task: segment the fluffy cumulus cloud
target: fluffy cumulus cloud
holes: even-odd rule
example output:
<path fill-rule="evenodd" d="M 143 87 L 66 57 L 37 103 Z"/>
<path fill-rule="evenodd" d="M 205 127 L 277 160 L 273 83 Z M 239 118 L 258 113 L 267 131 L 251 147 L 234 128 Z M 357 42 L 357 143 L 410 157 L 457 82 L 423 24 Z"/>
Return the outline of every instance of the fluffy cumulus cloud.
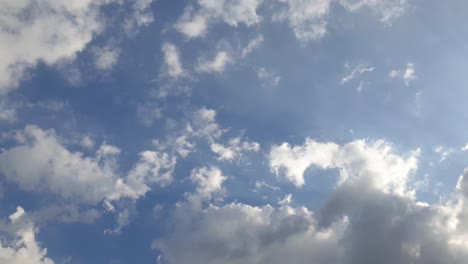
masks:
<path fill-rule="evenodd" d="M 164 60 L 165 64 L 163 70 L 163 75 L 166 75 L 172 78 L 177 78 L 181 77 L 186 76 L 186 73 L 182 65 L 182 63 L 180 57 L 180 52 L 179 50 L 174 44 L 170 43 L 164 43 L 162 47 L 162 51 L 164 56 Z"/>
<path fill-rule="evenodd" d="M 122 4 L 123 2 L 111 0 L 74 0 L 70 1 L 58 0 L 47 0 L 43 1 L 25 0 L 18 1 L 12 0 L 0 2 L 0 93 L 4 93 L 17 86 L 21 80 L 27 76 L 27 71 L 32 68 L 40 62 L 52 65 L 65 61 L 73 60 L 78 52 L 83 51 L 96 34 L 100 33 L 104 28 L 103 18 L 100 14 L 101 6 L 112 4 Z M 147 25 L 154 21 L 150 8 L 152 0 L 139 0 L 132 3 L 133 11 L 126 19 L 125 27 L 127 31 L 135 31 L 137 27 Z M 103 53 L 99 53 L 96 64 L 99 69 L 106 69 L 114 65 L 119 53 L 114 50 L 105 49 Z"/>
<path fill-rule="evenodd" d="M 188 38 L 194 38 L 204 36 L 209 26 L 214 23 L 222 22 L 234 27 L 237 27 L 240 23 L 249 26 L 259 23 L 261 19 L 257 14 L 257 9 L 263 0 L 198 0 L 195 6 L 190 6 L 186 8 L 183 15 L 178 20 L 175 26 L 176 29 Z"/>
<path fill-rule="evenodd" d="M 55 194 L 64 199 L 76 203 L 95 204 L 105 199 L 110 200 L 117 200 L 122 198 L 137 199 L 146 193 L 150 188 L 147 184 L 156 183 L 163 185 L 171 181 L 170 174 L 175 164 L 175 160 L 164 154 L 149 151 L 141 153 L 141 158 L 127 176 L 121 176 L 118 171 L 117 159 L 120 149 L 111 145 L 103 144 L 96 152 L 95 156 L 86 156 L 82 153 L 69 151 L 53 130 L 43 130 L 35 126 L 28 126 L 23 130 L 18 132 L 16 136 L 19 145 L 15 146 L 3 151 L 0 155 L 0 172 L 6 180 L 17 183 L 23 190 L 37 192 L 47 192 Z"/>
<path fill-rule="evenodd" d="M 246 141 L 242 141 L 241 137 L 237 137 L 229 139 L 227 145 L 223 145 L 218 143 L 212 142 L 210 147 L 212 151 L 218 155 L 218 159 L 223 161 L 231 161 L 240 157 L 244 151 L 251 151 L 258 152 L 260 148 L 260 144 L 256 142 Z"/>
<path fill-rule="evenodd" d="M 73 58 L 77 52 L 82 51 L 91 40 L 93 35 L 101 29 L 101 23 L 99 19 L 99 7 L 107 2 L 103 1 L 70 1 L 50 0 L 37 2 L 32 0 L 18 1 L 2 1 L 0 5 L 0 79 L 0 92 L 5 92 L 9 89 L 18 85 L 19 81 L 23 78 L 27 69 L 34 66 L 40 61 L 50 64 L 54 64 L 61 60 Z"/>
<path fill-rule="evenodd" d="M 414 195 L 404 195 L 412 192 L 411 182 L 408 174 L 416 168 L 416 158 L 412 152 L 405 157 L 392 153 L 388 145 L 382 142 L 371 144 L 361 141 L 354 142 L 341 146 L 333 143 L 323 144 L 307 140 L 304 146 L 291 148 L 287 145 L 282 145 L 282 151 L 286 151 L 296 159 L 295 166 L 310 163 L 311 158 L 324 169 L 338 163 L 346 167 L 347 177 L 341 178 L 324 203 L 315 211 L 294 205 L 290 195 L 276 205 L 253 206 L 238 202 L 221 205 L 208 204 L 203 207 L 196 207 L 187 202 L 178 205 L 173 215 L 174 223 L 163 238 L 154 241 L 153 246 L 162 253 L 161 259 L 170 264 L 185 263 L 301 263 L 305 262 L 347 264 L 374 263 L 464 263 L 468 255 L 465 200 L 466 184 L 464 176 L 460 177 L 457 188 L 448 200 L 431 204 L 419 202 Z M 397 188 L 386 189 L 382 186 L 395 183 Z M 220 180 L 213 185 L 215 190 L 220 190 Z M 209 177 L 203 176 L 201 182 L 206 182 Z"/>
<path fill-rule="evenodd" d="M 0 243 L 0 263 L 17 264 L 54 264 L 55 262 L 51 259 L 47 257 L 47 249 L 42 249 L 36 238 L 37 228 L 29 221 L 23 219 L 27 216 L 24 216 L 25 212 L 23 208 L 18 207 L 16 212 L 9 216 L 10 223 L 2 223 L 2 227 L 13 233 L 8 235 L 11 239 L 6 240 L 2 239 Z"/>
<path fill-rule="evenodd" d="M 324 169 L 339 169 L 340 173 L 340 178 L 339 183 L 344 182 L 349 178 L 365 178 L 368 182 L 373 184 L 383 191 L 394 191 L 402 195 L 406 189 L 406 183 L 411 175 L 417 168 L 417 159 L 420 151 L 418 150 L 408 153 L 406 159 L 391 153 L 392 148 L 389 144 L 383 141 L 369 142 L 362 140 L 358 140 L 345 144 L 341 146 L 334 143 L 324 143 L 315 141 L 311 139 L 306 139 L 305 144 L 291 147 L 288 143 L 276 145 L 271 148 L 269 159 L 271 168 L 277 175 L 284 174 L 287 179 L 299 187 L 305 183 L 304 176 L 309 167 L 314 166 Z"/>

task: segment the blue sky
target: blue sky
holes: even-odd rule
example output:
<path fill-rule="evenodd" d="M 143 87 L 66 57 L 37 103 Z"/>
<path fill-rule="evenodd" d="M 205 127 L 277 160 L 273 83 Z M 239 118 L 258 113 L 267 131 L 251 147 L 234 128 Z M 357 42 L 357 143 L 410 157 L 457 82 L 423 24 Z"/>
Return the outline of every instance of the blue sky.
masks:
<path fill-rule="evenodd" d="M 183 1 L 151 0 L 72 0 L 6 0 L 0 4 L 0 263 L 25 264 L 102 264 L 151 263 L 163 264 L 312 263 L 360 264 L 375 263 L 464 263 L 468 254 L 466 161 L 468 156 L 466 87 L 468 6 L 464 1 L 380 0 L 204 0 Z"/>

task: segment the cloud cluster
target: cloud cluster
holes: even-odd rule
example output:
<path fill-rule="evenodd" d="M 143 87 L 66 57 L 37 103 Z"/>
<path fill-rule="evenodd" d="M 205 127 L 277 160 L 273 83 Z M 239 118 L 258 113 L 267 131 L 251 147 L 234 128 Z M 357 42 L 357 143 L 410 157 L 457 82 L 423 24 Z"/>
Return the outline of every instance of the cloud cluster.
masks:
<path fill-rule="evenodd" d="M 273 15 L 273 20 L 280 22 L 287 22 L 294 32 L 297 39 L 304 43 L 320 39 L 327 33 L 327 25 L 331 9 L 333 5 L 337 4 L 343 7 L 350 12 L 355 12 L 362 9 L 369 9 L 378 16 L 380 16 L 380 20 L 386 24 L 390 24 L 392 20 L 402 15 L 407 7 L 407 0 L 360 0 L 356 1 L 342 0 L 314 0 L 310 1 L 298 0 L 278 0 L 280 7 Z"/>
<path fill-rule="evenodd" d="M 91 40 L 94 34 L 101 30 L 102 25 L 99 19 L 99 8 L 107 1 L 69 1 L 53 0 L 39 1 L 27 0 L 25 1 L 2 1 L 0 5 L 0 49 L 0 92 L 3 93 L 16 86 L 25 75 L 27 69 L 34 66 L 40 61 L 49 64 L 53 64 L 65 59 L 72 59 L 76 53 L 82 51 Z"/>
<path fill-rule="evenodd" d="M 27 78 L 27 71 L 41 62 L 51 65 L 55 65 L 64 61 L 72 61 L 79 52 L 83 51 L 95 35 L 103 31 L 105 24 L 100 12 L 102 6 L 113 4 L 123 4 L 116 0 L 73 0 L 69 1 L 61 0 L 46 0 L 42 1 L 28 0 L 20 1 L 9 0 L 0 2 L 0 95 L 16 87 L 22 79 Z M 154 21 L 150 8 L 152 0 L 138 0 L 131 4 L 133 11 L 126 19 L 125 27 L 128 32 L 134 32 L 137 27 L 147 25 Z M 99 69 L 108 69 L 116 62 L 118 55 L 117 50 L 104 49 L 103 53 L 99 53 L 96 60 L 96 64 Z"/>
<path fill-rule="evenodd" d="M 468 254 L 467 213 L 465 203 L 466 183 L 465 176 L 461 177 L 456 189 L 448 200 L 432 204 L 420 202 L 413 196 L 409 176 L 417 167 L 416 154 L 412 152 L 403 157 L 392 152 L 388 144 L 384 142 L 370 143 L 363 141 L 352 142 L 342 146 L 332 143 L 322 143 L 306 140 L 304 146 L 290 147 L 288 143 L 277 146 L 272 150 L 285 152 L 279 164 L 289 170 L 298 166 L 302 168 L 292 172 L 299 174 L 312 163 L 324 169 L 339 165 L 341 177 L 322 206 L 314 212 L 307 208 L 293 206 L 289 195 L 277 205 L 252 206 L 244 203 L 229 203 L 221 206 L 210 204 L 202 208 L 191 207 L 189 203 L 177 205 L 173 217 L 174 222 L 165 237 L 154 241 L 153 246 L 162 252 L 163 263 L 224 263 L 229 264 L 252 263 L 257 264 L 294 263 L 323 263 L 350 264 L 373 263 L 464 263 Z M 218 190 L 222 188 L 216 184 Z"/>
<path fill-rule="evenodd" d="M 224 0 L 198 0 L 196 6 L 190 6 L 186 8 L 183 14 L 176 23 L 175 28 L 181 33 L 188 38 L 195 38 L 204 36 L 207 30 L 211 24 L 222 22 L 235 27 L 242 24 L 249 26 L 259 23 L 261 20 L 256 11 L 258 6 L 262 3 L 262 0 L 234 0 L 230 1 Z"/>
<path fill-rule="evenodd" d="M 9 181 L 17 183 L 20 188 L 26 191 L 53 193 L 62 199 L 78 204 L 96 204 L 103 200 L 118 200 L 124 198 L 137 199 L 145 194 L 150 189 L 150 185 L 154 183 L 164 185 L 171 182 L 171 174 L 176 161 L 167 154 L 150 151 L 142 152 L 140 159 L 126 176 L 120 176 L 116 159 L 121 150 L 112 145 L 102 144 L 96 152 L 95 156 L 86 156 L 82 153 L 68 150 L 53 130 L 44 130 L 36 126 L 28 126 L 23 130 L 17 132 L 16 137 L 18 145 L 5 150 L 0 155 L 0 173 Z"/>
<path fill-rule="evenodd" d="M 47 257 L 47 249 L 43 249 L 37 241 L 36 238 L 37 229 L 31 222 L 27 220 L 27 216 L 24 216 L 25 212 L 23 208 L 18 207 L 16 212 L 9 216 L 10 223 L 1 223 L 2 229 L 6 229 L 10 232 L 12 232 L 11 239 L 5 241 L 5 240 L 0 241 L 0 263 L 17 264 L 54 264 L 54 261 Z"/>

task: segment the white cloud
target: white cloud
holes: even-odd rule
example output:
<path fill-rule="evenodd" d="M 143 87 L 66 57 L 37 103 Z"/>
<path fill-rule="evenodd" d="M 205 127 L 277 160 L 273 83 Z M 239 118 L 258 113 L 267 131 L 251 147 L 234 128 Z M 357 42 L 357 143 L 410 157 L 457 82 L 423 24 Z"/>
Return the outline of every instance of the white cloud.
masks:
<path fill-rule="evenodd" d="M 150 190 L 149 184 L 156 183 L 162 186 L 166 186 L 172 182 L 172 174 L 174 170 L 176 162 L 176 158 L 171 156 L 166 153 L 161 153 L 153 151 L 145 151 L 140 154 L 140 159 L 135 166 L 129 173 L 126 180 L 126 184 L 140 196 L 144 195 L 148 191 Z"/>
<path fill-rule="evenodd" d="M 348 83 L 349 82 L 360 76 L 360 75 L 374 71 L 375 68 L 373 67 L 366 67 L 365 65 L 361 64 L 360 64 L 354 68 L 349 74 L 342 78 L 341 83 L 342 84 Z"/>
<path fill-rule="evenodd" d="M 94 140 L 89 136 L 84 136 L 80 142 L 80 144 L 81 146 L 86 148 L 89 149 L 93 148 L 95 144 Z"/>
<path fill-rule="evenodd" d="M 404 70 L 393 70 L 389 72 L 388 76 L 391 78 L 400 78 L 404 81 L 407 86 L 411 83 L 410 82 L 416 79 L 415 70 L 415 64 L 411 62 L 409 62 Z"/>
<path fill-rule="evenodd" d="M 47 249 L 43 249 L 36 240 L 37 229 L 33 224 L 28 222 L 17 224 L 16 223 L 24 217 L 25 212 L 23 208 L 17 206 L 17 211 L 9 216 L 11 222 L 8 226 L 8 229 L 13 232 L 13 237 L 11 241 L 6 241 L 2 240 L 0 243 L 0 263 L 17 264 L 54 264 L 54 261 L 47 257 Z"/>
<path fill-rule="evenodd" d="M 417 264 L 430 263 L 465 263 L 468 256 L 467 209 L 466 203 L 468 169 L 459 179 L 456 191 L 446 200 L 430 204 L 416 200 L 415 195 L 400 195 L 410 191 L 412 187 L 408 173 L 416 169 L 415 152 L 400 156 L 392 153 L 389 145 L 381 141 L 372 144 L 362 141 L 355 141 L 341 146 L 334 143 L 318 143 L 308 140 L 304 146 L 282 147 L 297 160 L 308 160 L 312 156 L 323 169 L 331 163 L 342 164 L 339 174 L 347 173 L 346 179 L 339 182 L 316 212 L 304 207 L 292 207 L 292 196 L 288 195 L 276 205 L 254 206 L 238 202 L 217 206 L 209 203 L 203 207 L 192 207 L 190 201 L 178 204 L 172 217 L 173 228 L 153 243 L 153 247 L 161 252 L 163 263 L 175 263 L 212 264 L 216 263 L 237 264 L 243 263 L 272 264 L 287 263 L 296 264 L 309 262 L 354 264 L 369 263 L 413 263 Z M 390 192 L 381 187 L 388 184 L 403 187 L 402 192 L 397 188 Z M 328 162 L 328 152 L 333 152 L 334 161 Z M 214 191 L 222 189 L 221 184 L 215 184 Z M 316 152 L 311 154 L 313 148 Z"/>
<path fill-rule="evenodd" d="M 264 39 L 262 35 L 259 35 L 255 38 L 250 40 L 246 47 L 243 48 L 242 53 L 242 57 L 246 57 L 248 55 L 254 50 L 256 49 L 263 43 Z"/>
<path fill-rule="evenodd" d="M 120 50 L 116 48 L 109 45 L 106 46 L 93 49 L 93 53 L 95 61 L 95 65 L 97 69 L 102 70 L 110 70 L 117 62 L 120 54 Z"/>
<path fill-rule="evenodd" d="M 7 102 L 2 100 L 1 102 L 0 100 L 0 122 L 5 122 L 9 123 L 13 122 L 17 120 L 17 115 L 16 108 L 10 106 Z"/>
<path fill-rule="evenodd" d="M 313 165 L 323 168 L 328 168 L 334 166 L 333 161 L 338 154 L 341 147 L 333 143 L 319 143 L 307 138 L 303 146 L 296 146 L 292 147 L 287 143 L 283 143 L 282 145 L 274 146 L 271 149 L 269 157 L 270 162 L 270 166 L 275 173 L 279 175 L 280 171 L 284 169 L 286 177 L 297 186 L 301 186 L 305 183 L 304 176 L 306 169 Z"/>
<path fill-rule="evenodd" d="M 125 32 L 129 35 L 135 35 L 139 27 L 147 26 L 154 22 L 154 18 L 153 14 L 151 10 L 151 5 L 157 0 L 134 0 L 132 7 L 132 11 L 126 19 L 124 24 L 124 28 Z"/>
<path fill-rule="evenodd" d="M 452 154 L 454 150 L 450 148 L 448 148 L 441 146 L 436 146 L 438 147 L 434 147 L 433 150 L 434 152 L 439 154 L 440 156 L 439 162 L 442 162 L 446 160 L 450 154 Z"/>
<path fill-rule="evenodd" d="M 49 65 L 55 65 L 60 64 L 64 61 L 73 61 L 77 53 L 82 52 L 95 36 L 104 30 L 103 18 L 100 13 L 101 7 L 112 3 L 123 4 L 121 0 L 99 0 L 95 1 L 89 0 L 45 0 L 41 1 L 29 0 L 22 0 L 18 1 L 8 0 L 0 2 L 0 93 L 5 93 L 18 86 L 20 81 L 28 77 L 28 71 L 36 66 L 39 61 Z M 128 32 L 135 31 L 137 26 L 144 26 L 154 21 L 149 7 L 154 0 L 137 0 L 132 4 L 133 10 L 125 23 L 125 27 Z M 114 64 L 118 55 L 116 51 L 106 50 L 97 61 L 97 67 L 107 69 Z M 75 72 L 71 79 L 74 84 L 79 76 L 79 72 Z"/>
<path fill-rule="evenodd" d="M 215 23 L 223 22 L 231 26 L 236 27 L 241 23 L 250 26 L 259 23 L 261 19 L 257 14 L 256 10 L 263 0 L 233 0 L 229 1 L 221 0 L 197 0 L 197 7 L 190 6 L 186 8 L 183 15 L 178 20 L 175 26 L 177 30 L 188 38 L 195 38 L 204 36 L 209 26 Z"/>
<path fill-rule="evenodd" d="M 101 145 L 97 151 L 95 157 L 86 157 L 80 152 L 71 152 L 64 146 L 53 130 L 43 130 L 35 126 L 27 126 L 24 130 L 17 133 L 19 145 L 3 151 L 0 155 L 0 171 L 7 180 L 18 184 L 20 188 L 27 191 L 44 192 L 55 194 L 67 201 L 79 204 L 96 204 L 104 199 L 112 201 L 124 198 L 137 199 L 146 193 L 150 188 L 147 184 L 156 183 L 162 185 L 169 183 L 171 179 L 170 177 L 175 161 L 166 154 L 153 152 L 142 152 L 140 160 L 126 177 L 119 176 L 116 157 L 121 152 L 117 147 L 106 144 Z"/>
<path fill-rule="evenodd" d="M 467 151 L 468 149 L 468 143 L 466 144 L 465 145 L 462 149 L 462 151 Z"/>
<path fill-rule="evenodd" d="M 203 208 L 204 204 L 210 204 L 213 202 L 217 202 L 222 201 L 225 191 L 223 184 L 227 179 L 227 177 L 223 175 L 222 171 L 217 167 L 214 166 L 210 167 L 204 167 L 196 168 L 191 171 L 190 179 L 196 186 L 196 190 L 192 193 L 186 193 L 187 203 L 179 203 L 181 207 L 186 207 L 190 210 L 199 210 Z"/>
<path fill-rule="evenodd" d="M 406 183 L 411 175 L 417 169 L 419 150 L 409 153 L 406 159 L 391 153 L 392 148 L 389 144 L 383 141 L 369 142 L 362 140 L 357 140 L 340 146 L 334 143 L 321 143 L 310 139 L 306 139 L 305 144 L 292 147 L 287 143 L 277 146 L 273 146 L 270 152 L 270 167 L 278 176 L 283 170 L 287 179 L 299 187 L 305 183 L 304 176 L 305 171 L 311 166 L 316 166 L 323 169 L 337 168 L 340 172 L 340 177 L 339 184 L 349 181 L 366 181 L 375 188 L 385 192 L 393 192 L 401 195 L 405 195 L 406 187 Z"/>
<path fill-rule="evenodd" d="M 194 135 L 199 137 L 203 137 L 209 139 L 210 141 L 214 139 L 219 138 L 224 132 L 224 131 L 216 121 L 216 111 L 212 109 L 202 108 L 197 110 L 192 114 L 191 121 L 189 127 L 189 132 Z"/>
<path fill-rule="evenodd" d="M 180 52 L 179 50 L 174 44 L 170 43 L 164 43 L 162 47 L 162 51 L 164 56 L 164 61 L 165 63 L 163 71 L 163 75 L 166 75 L 172 78 L 177 78 L 186 76 L 186 73 L 182 65 L 180 58 Z"/>
<path fill-rule="evenodd" d="M 388 25 L 394 19 L 400 16 L 405 12 L 407 5 L 407 0 L 359 0 L 355 1 L 343 0 L 277 0 L 280 4 L 280 6 L 273 16 L 274 21 L 282 22 L 286 21 L 292 29 L 297 39 L 304 43 L 320 39 L 326 35 L 329 12 L 334 3 L 339 4 L 351 13 L 365 8 L 369 9 L 375 14 L 380 16 L 380 20 Z"/>
<path fill-rule="evenodd" d="M 203 167 L 192 170 L 190 177 L 190 180 L 198 186 L 194 194 L 189 197 L 189 200 L 198 202 L 203 201 L 210 201 L 214 195 L 219 194 L 223 192 L 223 182 L 228 178 L 222 174 L 221 170 L 217 167 Z"/>
<path fill-rule="evenodd" d="M 10 215 L 9 217 L 10 221 L 14 223 L 15 222 L 25 214 L 25 210 L 21 207 L 18 206 L 16 212 Z"/>
<path fill-rule="evenodd" d="M 143 102 L 145 103 L 141 103 L 137 104 L 136 114 L 138 119 L 143 125 L 147 127 L 151 127 L 156 121 L 162 119 L 163 117 L 163 109 L 157 104 L 156 104 L 149 102 Z"/>
<path fill-rule="evenodd" d="M 272 71 L 269 71 L 263 67 L 262 67 L 257 70 L 257 74 L 258 78 L 262 81 L 262 84 L 263 86 L 274 87 L 278 85 L 281 79 L 281 76 Z"/>
<path fill-rule="evenodd" d="M 25 0 L 21 1 L 2 1 L 0 5 L 0 53 L 0 94 L 17 86 L 29 68 L 33 67 L 40 61 L 49 64 L 54 64 L 64 59 L 73 59 L 76 53 L 83 50 L 91 40 L 94 34 L 98 33 L 102 27 L 99 17 L 99 7 L 107 2 L 103 1 L 71 1 L 49 0 L 42 1 Z"/>
<path fill-rule="evenodd" d="M 370 8 L 373 12 L 379 16 L 381 21 L 387 24 L 391 24 L 393 20 L 403 15 L 408 5 L 408 0 L 360 0 L 356 1 L 352 0 L 340 0 L 339 3 L 349 11 L 352 12 L 365 8 Z"/>
<path fill-rule="evenodd" d="M 226 146 L 218 143 L 212 142 L 210 146 L 211 150 L 218 155 L 218 159 L 222 161 L 231 161 L 240 158 L 242 154 L 242 152 L 247 151 L 251 151 L 258 152 L 260 149 L 260 145 L 256 142 L 246 141 L 242 141 L 241 137 L 234 138 L 230 138 Z"/>
<path fill-rule="evenodd" d="M 287 21 L 294 32 L 297 39 L 305 43 L 314 40 L 322 38 L 326 32 L 326 23 L 327 25 L 326 16 L 329 11 L 331 0 L 315 0 L 311 1 L 297 0 L 279 0 L 279 2 L 287 5 L 287 7 L 282 7 L 281 10 L 274 14 L 273 19 L 280 22 Z"/>
<path fill-rule="evenodd" d="M 223 51 L 219 51 L 214 58 L 210 60 L 205 58 L 200 58 L 196 67 L 196 70 L 200 72 L 211 73 L 220 73 L 224 71 L 227 64 L 232 63 L 232 59 L 227 52 Z"/>

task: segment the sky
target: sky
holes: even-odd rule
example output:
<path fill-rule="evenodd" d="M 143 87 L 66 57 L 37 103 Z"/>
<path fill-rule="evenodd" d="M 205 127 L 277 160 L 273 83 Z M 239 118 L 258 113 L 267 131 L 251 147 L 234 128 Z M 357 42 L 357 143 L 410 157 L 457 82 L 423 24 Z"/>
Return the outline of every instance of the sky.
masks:
<path fill-rule="evenodd" d="M 0 264 L 119 264 L 142 263 L 165 264 L 305 264 L 413 264 L 466 263 L 468 248 L 468 172 L 468 92 L 466 88 L 468 63 L 468 4 L 462 0 L 134 0 L 0 0 Z"/>

